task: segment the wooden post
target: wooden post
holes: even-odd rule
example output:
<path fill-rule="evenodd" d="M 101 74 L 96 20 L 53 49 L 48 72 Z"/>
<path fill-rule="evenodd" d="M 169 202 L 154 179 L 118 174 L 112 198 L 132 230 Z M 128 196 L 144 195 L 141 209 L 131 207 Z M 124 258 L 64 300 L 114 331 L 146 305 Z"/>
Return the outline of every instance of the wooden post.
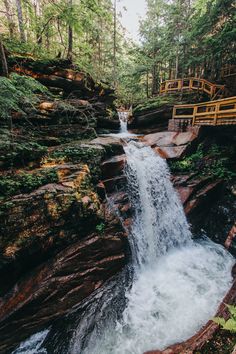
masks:
<path fill-rule="evenodd" d="M 181 90 L 182 86 L 181 88 L 182 84 L 182 80 L 179 80 L 178 83 L 178 90 Z"/>
<path fill-rule="evenodd" d="M 173 108 L 172 120 L 173 119 L 174 119 L 176 115 L 176 109 L 177 109 L 175 105 Z"/>
<path fill-rule="evenodd" d="M 189 85 L 189 89 L 192 90 L 193 84 L 193 79 L 190 79 Z"/>
<path fill-rule="evenodd" d="M 218 125 L 217 124 L 217 121 L 219 109 L 220 103 L 216 103 L 215 108 L 214 122 L 214 126 Z"/>
<path fill-rule="evenodd" d="M 211 85 L 211 99 L 213 97 L 216 87 L 215 85 Z"/>
<path fill-rule="evenodd" d="M 198 107 L 195 105 L 193 109 L 193 113 L 192 126 L 196 125 L 195 124 L 197 111 Z"/>

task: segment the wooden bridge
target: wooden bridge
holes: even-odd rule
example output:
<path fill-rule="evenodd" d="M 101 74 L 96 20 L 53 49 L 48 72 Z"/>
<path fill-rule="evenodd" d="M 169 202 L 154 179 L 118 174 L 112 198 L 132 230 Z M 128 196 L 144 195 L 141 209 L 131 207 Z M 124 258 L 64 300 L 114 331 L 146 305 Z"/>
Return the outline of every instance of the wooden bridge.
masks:
<path fill-rule="evenodd" d="M 214 126 L 229 125 L 236 124 L 236 96 L 228 98 L 214 101 L 196 104 L 175 105 L 173 109 L 172 122 L 172 129 L 177 126 L 182 124 L 186 125 L 199 126 Z"/>
<path fill-rule="evenodd" d="M 221 70 L 221 76 L 222 78 L 226 78 L 234 76 L 236 76 L 236 65 L 232 65 L 228 64 L 229 65 L 225 65 Z"/>
<path fill-rule="evenodd" d="M 160 90 L 160 94 L 176 92 L 187 91 L 194 91 L 204 92 L 209 95 L 211 99 L 215 99 L 218 96 L 223 95 L 226 86 L 222 85 L 214 84 L 204 79 L 196 78 L 185 78 L 183 79 L 178 79 L 168 80 L 161 83 Z"/>

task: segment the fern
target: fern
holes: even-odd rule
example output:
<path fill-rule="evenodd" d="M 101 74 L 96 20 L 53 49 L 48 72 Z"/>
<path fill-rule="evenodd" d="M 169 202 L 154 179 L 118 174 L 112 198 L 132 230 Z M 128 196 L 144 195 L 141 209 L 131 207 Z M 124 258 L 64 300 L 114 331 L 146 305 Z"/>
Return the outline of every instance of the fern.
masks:
<path fill-rule="evenodd" d="M 38 101 L 36 93 L 48 94 L 47 88 L 41 84 L 31 77 L 21 76 L 17 74 L 13 73 L 10 78 L 0 77 L 0 89 L 1 93 L 0 98 L 0 119 L 8 119 L 13 111 L 20 112 L 24 115 L 24 110 L 23 108 L 25 104 L 35 105 Z"/>

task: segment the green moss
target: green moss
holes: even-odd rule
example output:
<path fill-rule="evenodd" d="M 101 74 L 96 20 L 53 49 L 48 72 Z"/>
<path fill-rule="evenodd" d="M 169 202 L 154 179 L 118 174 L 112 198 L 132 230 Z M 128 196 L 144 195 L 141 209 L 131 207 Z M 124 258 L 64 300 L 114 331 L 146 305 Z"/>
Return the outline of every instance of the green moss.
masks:
<path fill-rule="evenodd" d="M 29 193 L 34 190 L 41 186 L 49 183 L 58 182 L 57 172 L 52 168 L 48 169 L 44 169 L 35 173 L 29 173 L 23 172 L 13 176 L 9 175 L 4 176 L 0 176 L 0 192 L 1 198 L 9 197 L 17 194 L 24 193 Z"/>
<path fill-rule="evenodd" d="M 1 135 L 2 139 L 0 143 L 0 165 L 6 167 L 11 167 L 17 165 L 24 165 L 31 161 L 35 161 L 36 162 L 40 160 L 47 152 L 47 148 L 33 141 L 29 142 L 21 142 L 10 139 L 10 134 Z"/>
<path fill-rule="evenodd" d="M 144 113 L 147 111 L 157 109 L 164 105 L 173 104 L 177 103 L 176 102 L 176 97 L 174 96 L 156 96 L 158 97 L 148 99 L 135 107 L 133 110 L 133 114 L 136 115 L 143 113 Z"/>
<path fill-rule="evenodd" d="M 80 144 L 73 144 L 75 145 L 70 145 L 62 147 L 58 147 L 57 149 L 53 151 L 44 158 L 43 163 L 48 163 L 53 162 L 57 163 L 64 162 L 71 162 L 76 164 L 83 163 L 88 165 L 92 176 L 95 180 L 99 179 L 101 171 L 100 170 L 100 163 L 104 155 L 104 150 L 99 148 L 83 144 L 79 145 Z"/>

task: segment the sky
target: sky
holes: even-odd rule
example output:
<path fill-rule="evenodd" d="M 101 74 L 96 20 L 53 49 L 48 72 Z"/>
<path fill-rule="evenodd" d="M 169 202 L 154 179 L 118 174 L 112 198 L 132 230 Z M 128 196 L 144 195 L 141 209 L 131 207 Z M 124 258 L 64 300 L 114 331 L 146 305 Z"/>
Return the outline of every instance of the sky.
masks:
<path fill-rule="evenodd" d="M 139 18 L 145 16 L 146 10 L 145 0 L 118 0 L 117 3 L 117 10 L 122 12 L 122 16 L 121 21 L 122 25 L 127 29 L 132 39 L 136 41 L 139 41 L 139 37 L 138 33 L 139 27 Z M 122 10 L 124 6 L 128 10 L 126 11 Z"/>

